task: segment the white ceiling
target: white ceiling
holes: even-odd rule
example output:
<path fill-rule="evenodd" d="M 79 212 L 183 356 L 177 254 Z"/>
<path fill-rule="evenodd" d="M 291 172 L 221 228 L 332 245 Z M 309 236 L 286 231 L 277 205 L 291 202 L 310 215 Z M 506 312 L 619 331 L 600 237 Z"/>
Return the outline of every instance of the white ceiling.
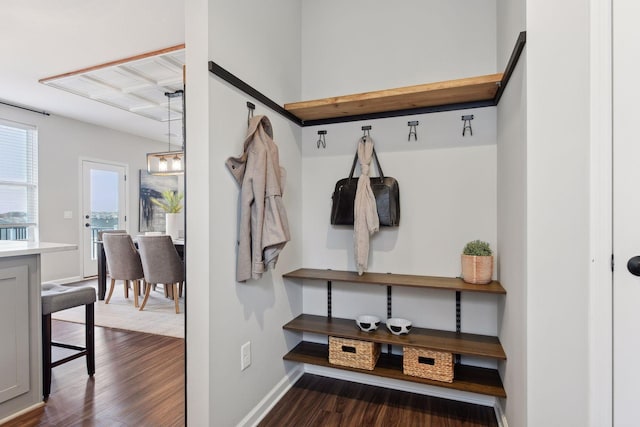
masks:
<path fill-rule="evenodd" d="M 184 0 L 112 0 L 108 2 L 101 0 L 1 0 L 0 7 L 3 23 L 0 27 L 0 52 L 4 62 L 0 66 L 0 101 L 8 102 L 110 128 L 161 141 L 166 142 L 167 124 L 162 122 L 125 111 L 119 108 L 39 83 L 40 79 L 102 64 L 184 43 Z"/>

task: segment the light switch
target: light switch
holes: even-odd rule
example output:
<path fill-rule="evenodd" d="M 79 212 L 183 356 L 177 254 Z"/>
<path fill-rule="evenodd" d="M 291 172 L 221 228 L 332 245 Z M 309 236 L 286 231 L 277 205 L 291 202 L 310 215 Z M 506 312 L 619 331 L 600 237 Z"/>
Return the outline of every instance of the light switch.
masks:
<path fill-rule="evenodd" d="M 72 211 L 64 211 L 63 216 L 64 219 L 71 219 L 73 218 Z"/>

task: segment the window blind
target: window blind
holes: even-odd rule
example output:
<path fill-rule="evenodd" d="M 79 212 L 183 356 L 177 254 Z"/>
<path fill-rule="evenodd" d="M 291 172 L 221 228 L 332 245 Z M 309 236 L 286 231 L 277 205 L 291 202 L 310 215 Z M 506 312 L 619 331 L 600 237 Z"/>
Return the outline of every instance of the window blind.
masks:
<path fill-rule="evenodd" d="M 14 122 L 0 120 L 0 228 L 33 227 L 37 226 L 38 216 L 38 160 L 37 131 L 35 127 Z"/>

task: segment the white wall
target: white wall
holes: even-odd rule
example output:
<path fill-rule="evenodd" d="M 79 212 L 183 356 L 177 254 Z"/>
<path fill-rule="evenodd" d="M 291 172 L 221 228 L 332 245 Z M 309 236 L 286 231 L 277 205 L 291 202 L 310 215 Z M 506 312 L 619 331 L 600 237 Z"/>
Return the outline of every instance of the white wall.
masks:
<path fill-rule="evenodd" d="M 226 158 L 241 154 L 246 130 L 246 100 L 256 102 L 213 76 L 195 72 L 188 74 L 187 89 L 192 75 L 199 93 L 193 103 L 187 95 L 188 108 L 199 104 L 204 110 L 195 112 L 194 123 L 188 118 L 188 164 L 187 195 L 203 194 L 203 200 L 193 201 L 199 211 L 192 214 L 191 197 L 188 201 L 188 269 L 190 288 L 189 300 L 195 299 L 196 308 L 207 312 L 189 314 L 187 331 L 188 351 L 187 369 L 196 384 L 189 386 L 189 423 L 195 425 L 236 425 L 286 378 L 290 367 L 281 358 L 293 344 L 282 331 L 282 326 L 302 310 L 300 285 L 283 282 L 282 274 L 300 266 L 302 250 L 300 128 L 257 103 L 256 114 L 267 114 L 272 121 L 275 139 L 280 151 L 280 163 L 287 171 L 287 182 L 284 197 L 292 238 L 281 254 L 276 269 L 265 274 L 261 280 L 236 283 L 235 274 L 239 188 L 224 165 Z M 187 57 L 188 69 L 191 59 L 204 68 L 204 48 L 207 56 L 280 103 L 287 99 L 300 99 L 300 4 L 294 0 L 282 0 L 266 3 L 258 1 L 240 3 L 227 0 L 210 0 L 207 5 L 200 3 L 189 6 L 188 13 L 197 28 L 187 30 L 187 43 L 200 37 L 207 37 L 207 46 L 201 40 L 195 44 L 198 51 Z M 240 346 L 251 341 L 252 365 L 244 371 L 240 371 Z M 207 322 L 202 329 L 190 319 Z M 207 14 L 206 26 L 201 20 L 201 13 Z M 209 98 L 204 107 L 201 91 Z M 203 249 L 193 261 L 190 254 Z M 194 395 L 201 392 L 207 395 L 206 399 Z M 191 137 L 194 126 L 196 142 Z M 204 339 L 195 343 L 191 337 Z"/>
<path fill-rule="evenodd" d="M 500 281 L 507 291 L 499 322 L 499 336 L 507 355 L 507 362 L 501 364 L 501 373 L 508 398 L 500 401 L 510 427 L 526 426 L 526 398 L 527 394 L 526 357 L 527 340 L 526 329 L 526 285 L 526 248 L 527 236 L 526 229 L 527 187 L 526 90 L 526 49 L 522 55 L 497 108 L 498 112 L 497 130 L 498 136 L 498 245 L 502 254 L 497 267 Z M 498 41 L 497 45 L 498 67 L 505 67 L 513 50 L 519 32 L 525 30 L 525 1 L 499 0 L 497 9 L 498 15 Z"/>
<path fill-rule="evenodd" d="M 129 196 L 127 203 L 128 230 L 134 233 L 138 231 L 139 194 L 139 169 L 146 169 L 146 152 L 163 150 L 161 143 L 144 138 L 54 115 L 46 116 L 0 105 L 0 118 L 37 126 L 39 151 L 39 236 L 41 241 L 45 241 L 80 244 L 81 233 L 83 221 L 80 209 L 82 184 L 80 180 L 80 158 L 113 162 L 127 165 L 129 170 L 128 182 Z M 52 254 L 42 255 L 42 280 L 78 278 L 82 277 L 82 258 L 79 250 Z M 73 219 L 63 219 L 63 211 L 71 211 Z"/>
<path fill-rule="evenodd" d="M 589 403 L 589 319 L 588 315 L 590 256 L 589 144 L 590 136 L 589 13 L 588 2 L 574 0 L 562 2 L 544 0 L 527 3 L 526 10 L 528 38 L 526 79 L 527 83 L 527 294 L 527 421 L 529 426 L 558 425 L 588 425 Z"/>
<path fill-rule="evenodd" d="M 317 1 L 303 0 L 302 30 L 303 42 L 302 73 L 302 95 L 304 100 L 384 89 L 495 73 L 496 17 L 495 0 L 483 0 L 468 2 L 454 2 L 443 0 L 407 0 L 400 2 L 354 0 L 343 2 L 339 0 Z"/>

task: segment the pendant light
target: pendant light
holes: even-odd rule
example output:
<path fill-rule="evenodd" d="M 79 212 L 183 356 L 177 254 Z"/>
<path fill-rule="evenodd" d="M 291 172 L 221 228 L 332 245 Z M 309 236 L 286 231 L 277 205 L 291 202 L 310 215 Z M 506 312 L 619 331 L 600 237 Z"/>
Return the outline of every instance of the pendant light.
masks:
<path fill-rule="evenodd" d="M 184 148 L 183 143 L 181 150 L 171 151 L 171 98 L 179 96 L 183 96 L 184 90 L 178 90 L 174 92 L 164 92 L 168 99 L 167 121 L 168 125 L 168 150 L 165 152 L 147 153 L 147 170 L 150 175 L 179 175 L 184 174 Z M 183 120 L 184 118 L 184 102 L 183 104 Z"/>

